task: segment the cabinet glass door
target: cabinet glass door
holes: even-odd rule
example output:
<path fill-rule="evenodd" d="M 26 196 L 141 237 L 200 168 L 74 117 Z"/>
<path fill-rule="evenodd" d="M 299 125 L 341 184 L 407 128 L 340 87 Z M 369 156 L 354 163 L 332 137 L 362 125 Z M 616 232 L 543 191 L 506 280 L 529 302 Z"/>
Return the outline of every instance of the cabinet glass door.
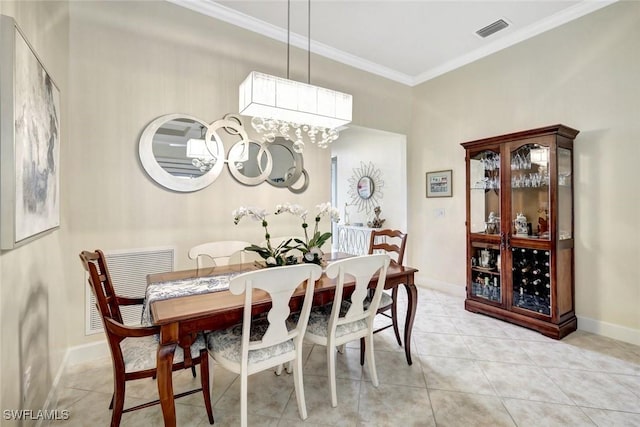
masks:
<path fill-rule="evenodd" d="M 469 169 L 470 177 L 470 233 L 476 233 L 493 234 L 498 235 L 500 232 L 500 154 L 494 151 L 486 150 L 472 156 L 470 159 Z"/>
<path fill-rule="evenodd" d="M 571 239 L 573 235 L 573 225 L 572 220 L 573 216 L 572 167 L 572 151 L 564 148 L 558 148 L 557 156 L 558 166 L 558 200 L 557 204 L 558 220 L 558 236 L 559 240 Z"/>
<path fill-rule="evenodd" d="M 551 269 L 550 265 L 551 261 L 550 253 L 548 250 L 544 250 L 516 247 L 512 247 L 512 260 L 513 306 L 540 313 L 550 316 L 551 310 Z"/>
<path fill-rule="evenodd" d="M 478 242 L 472 242 L 471 272 L 471 296 L 481 298 L 498 303 L 502 303 L 501 279 L 501 258 L 499 245 L 494 245 Z"/>
<path fill-rule="evenodd" d="M 550 148 L 537 144 L 526 144 L 510 152 L 511 186 L 511 209 L 512 235 L 517 238 L 539 239 L 550 240 L 549 223 L 549 205 L 550 195 L 549 186 L 550 182 L 549 169 Z"/>

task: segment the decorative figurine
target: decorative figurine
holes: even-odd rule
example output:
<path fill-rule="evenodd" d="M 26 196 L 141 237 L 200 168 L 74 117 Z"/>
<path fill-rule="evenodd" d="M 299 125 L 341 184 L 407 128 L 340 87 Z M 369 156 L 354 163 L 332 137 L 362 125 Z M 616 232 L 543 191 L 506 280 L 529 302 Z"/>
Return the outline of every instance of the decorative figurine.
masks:
<path fill-rule="evenodd" d="M 495 212 L 491 211 L 489 215 L 488 219 L 485 223 L 485 230 L 486 234 L 497 234 L 498 232 L 500 219 L 495 214 Z"/>
<path fill-rule="evenodd" d="M 344 221 L 344 225 L 350 225 L 349 213 L 347 207 L 348 209 L 349 204 L 346 202 L 345 201 L 344 210 L 344 217 L 343 215 Z"/>
<path fill-rule="evenodd" d="M 374 209 L 375 218 L 367 223 L 368 227 L 373 228 L 381 228 L 383 223 L 384 223 L 385 219 L 382 219 L 378 216 L 380 216 L 381 210 L 380 206 L 376 206 Z"/>
<path fill-rule="evenodd" d="M 516 232 L 516 236 L 527 236 L 528 234 L 528 227 L 527 220 L 526 216 L 522 213 L 518 213 L 514 222 Z"/>

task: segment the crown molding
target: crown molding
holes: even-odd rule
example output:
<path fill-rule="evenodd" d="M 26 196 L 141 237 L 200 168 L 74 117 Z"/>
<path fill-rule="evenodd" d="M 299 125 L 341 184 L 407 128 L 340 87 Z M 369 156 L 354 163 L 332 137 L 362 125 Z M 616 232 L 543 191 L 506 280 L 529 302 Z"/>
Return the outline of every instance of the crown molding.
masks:
<path fill-rule="evenodd" d="M 585 0 L 575 5 L 561 11 L 544 20 L 514 32 L 483 47 L 419 74 L 415 76 L 409 75 L 315 41 L 311 42 L 310 48 L 311 52 L 353 67 L 397 82 L 409 86 L 415 86 L 422 83 L 473 62 L 513 45 L 617 2 L 619 0 Z M 212 0 L 166 0 L 169 2 L 262 35 L 287 44 L 287 31 L 281 28 L 219 4 Z M 290 45 L 305 50 L 309 48 L 307 38 L 293 32 L 290 36 Z"/>
<path fill-rule="evenodd" d="M 411 86 L 417 85 L 490 55 L 511 46 L 586 15 L 604 7 L 609 6 L 619 0 L 596 0 L 594 1 L 586 0 L 569 8 L 563 10 L 553 15 L 546 19 L 518 30 L 483 47 L 419 74 L 413 80 Z"/>
<path fill-rule="evenodd" d="M 169 2 L 192 10 L 265 36 L 283 43 L 287 43 L 287 31 L 281 28 L 219 4 L 210 0 L 166 0 Z M 310 48 L 313 53 L 373 74 L 410 86 L 414 80 L 413 76 L 408 75 L 329 46 L 312 40 Z M 309 49 L 307 38 L 291 31 L 290 41 L 291 45 L 304 50 Z"/>

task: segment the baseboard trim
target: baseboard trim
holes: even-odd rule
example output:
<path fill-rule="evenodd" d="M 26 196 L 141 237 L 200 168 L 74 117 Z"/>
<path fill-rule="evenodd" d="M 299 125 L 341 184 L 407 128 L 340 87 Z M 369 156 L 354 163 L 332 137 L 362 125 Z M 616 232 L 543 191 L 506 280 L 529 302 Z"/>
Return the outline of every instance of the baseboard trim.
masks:
<path fill-rule="evenodd" d="M 428 288 L 436 290 L 455 296 L 464 298 L 466 295 L 466 287 L 463 285 L 455 284 L 427 277 L 419 273 L 416 276 L 416 285 L 419 287 Z"/>
<path fill-rule="evenodd" d="M 611 338 L 636 345 L 640 345 L 640 330 L 635 329 L 598 320 L 582 316 L 577 316 L 578 322 L 578 329 L 584 331 Z"/>
<path fill-rule="evenodd" d="M 637 345 L 640 345 L 640 330 L 582 316 L 577 315 L 578 323 L 578 329 L 587 332 Z M 430 278 L 418 273 L 416 277 L 417 286 L 420 287 L 432 289 L 463 298 L 466 297 L 466 289 L 464 285 L 455 284 Z"/>
<path fill-rule="evenodd" d="M 42 409 L 49 410 L 62 409 L 58 407 L 59 396 L 58 393 L 60 381 L 68 366 L 92 361 L 109 356 L 109 350 L 106 340 L 103 340 L 68 348 L 65 352 L 62 361 L 54 379 Z M 43 420 L 41 418 L 35 426 L 39 427 L 42 425 Z"/>

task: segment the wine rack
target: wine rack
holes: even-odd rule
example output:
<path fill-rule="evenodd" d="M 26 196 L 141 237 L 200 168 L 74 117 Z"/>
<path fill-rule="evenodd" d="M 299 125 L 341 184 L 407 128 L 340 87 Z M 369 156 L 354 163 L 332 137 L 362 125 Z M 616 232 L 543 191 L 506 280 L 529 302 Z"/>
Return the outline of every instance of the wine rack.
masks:
<path fill-rule="evenodd" d="M 513 306 L 533 311 L 547 315 L 551 314 L 551 301 L 550 252 L 546 250 L 512 247 Z"/>

